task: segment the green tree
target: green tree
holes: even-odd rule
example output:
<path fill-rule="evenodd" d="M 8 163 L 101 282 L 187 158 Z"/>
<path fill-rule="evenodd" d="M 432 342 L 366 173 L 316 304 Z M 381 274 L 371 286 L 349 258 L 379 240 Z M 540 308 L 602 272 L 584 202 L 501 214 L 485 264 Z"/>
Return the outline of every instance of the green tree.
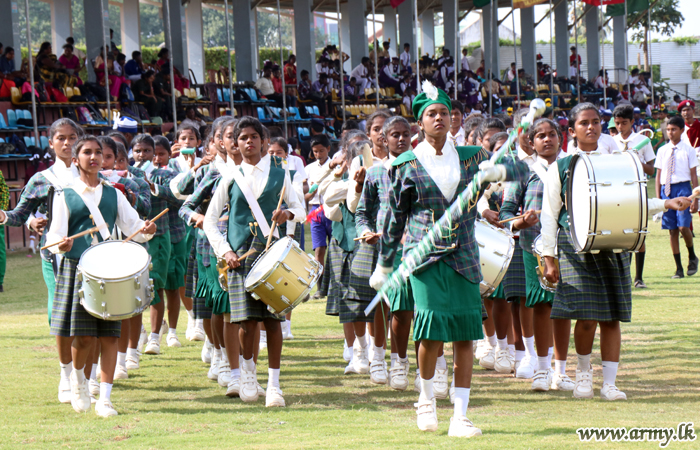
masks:
<path fill-rule="evenodd" d="M 258 43 L 259 47 L 266 47 L 279 48 L 279 34 L 278 19 L 276 11 L 265 9 L 258 9 L 257 13 L 258 21 Z M 292 19 L 288 16 L 281 16 L 280 20 L 282 35 L 282 47 L 290 49 L 292 46 Z"/>
<path fill-rule="evenodd" d="M 645 68 L 649 68 L 649 46 L 648 37 L 650 31 L 671 37 L 676 29 L 681 26 L 685 19 L 679 10 L 679 0 L 650 0 L 651 4 L 651 23 L 649 23 L 647 11 L 637 12 L 628 14 L 627 19 L 628 26 L 633 30 L 632 41 L 642 42 L 645 58 Z"/>
<path fill-rule="evenodd" d="M 224 11 L 216 9 L 204 7 L 202 12 L 203 14 L 203 41 L 205 47 L 224 47 L 227 45 L 227 41 Z M 229 23 L 231 39 L 231 45 L 233 48 L 234 42 L 233 17 L 229 12 Z"/>

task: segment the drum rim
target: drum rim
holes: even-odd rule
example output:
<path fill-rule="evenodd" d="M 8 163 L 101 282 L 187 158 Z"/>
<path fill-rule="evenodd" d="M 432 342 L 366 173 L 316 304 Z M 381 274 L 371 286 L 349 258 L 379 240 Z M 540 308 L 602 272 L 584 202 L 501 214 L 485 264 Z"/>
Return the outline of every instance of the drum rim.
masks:
<path fill-rule="evenodd" d="M 509 238 L 509 245 L 507 263 L 502 265 L 498 275 L 494 281 L 493 285 L 485 281 L 481 268 L 481 264 L 479 264 L 481 279 L 480 284 L 489 287 L 482 295 L 482 297 L 487 297 L 493 293 L 501 283 L 510 264 L 515 250 L 515 239 L 512 233 L 511 233 L 506 229 L 502 229 L 494 226 L 484 219 L 476 219 L 476 222 L 480 222 L 495 231 L 499 232 Z M 480 247 L 475 232 L 475 240 L 478 248 Z"/>
<path fill-rule="evenodd" d="M 103 280 L 113 282 L 119 282 L 132 279 L 145 271 L 149 271 L 152 259 L 146 250 L 140 245 L 131 241 L 127 242 L 112 240 L 106 240 L 90 247 L 83 252 L 78 262 L 77 268 L 83 275 L 85 277 L 96 280 Z M 83 263 L 82 265 L 84 255 L 92 249 L 104 244 L 109 244 L 111 243 L 116 243 L 130 245 L 137 247 L 146 251 L 147 259 L 145 266 L 133 274 L 123 277 L 116 278 L 104 277 L 99 277 L 88 272 L 84 268 Z"/>
<path fill-rule="evenodd" d="M 268 249 L 264 251 L 257 257 L 244 281 L 244 288 L 246 291 L 254 289 L 265 279 L 278 268 L 281 261 L 285 259 L 289 252 L 295 241 L 288 236 L 284 236 L 273 243 Z M 268 252 L 270 250 L 276 245 L 286 240 L 286 247 L 279 260 L 274 263 L 269 270 L 262 275 L 257 280 L 249 282 L 249 280 L 254 272 L 254 270 L 257 265 Z"/>
<path fill-rule="evenodd" d="M 590 209 L 589 210 L 589 229 L 586 234 L 590 234 L 591 228 L 596 229 L 597 225 L 597 185 L 590 183 L 596 183 L 595 174 L 592 169 L 592 164 L 588 153 L 580 152 L 573 155 L 569 168 L 569 178 L 566 193 L 566 206 L 568 214 L 569 234 L 574 247 L 577 253 L 590 251 L 596 236 L 587 236 L 584 244 L 582 247 L 576 238 L 576 228 L 572 219 L 573 211 L 572 205 L 573 187 L 573 176 L 579 160 L 583 161 L 588 175 Z M 590 195 L 591 188 L 595 189 L 595 195 Z M 592 154 L 601 155 L 601 152 L 591 152 Z"/>

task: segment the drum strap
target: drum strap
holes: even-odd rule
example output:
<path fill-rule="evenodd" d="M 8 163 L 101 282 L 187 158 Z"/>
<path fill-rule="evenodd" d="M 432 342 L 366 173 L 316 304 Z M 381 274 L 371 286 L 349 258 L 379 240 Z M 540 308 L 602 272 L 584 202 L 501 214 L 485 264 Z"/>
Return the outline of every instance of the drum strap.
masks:
<path fill-rule="evenodd" d="M 270 227 L 247 181 L 241 171 L 237 168 L 231 171 L 231 174 L 247 201 L 262 233 L 265 238 L 270 234 Z M 277 239 L 279 236 L 276 228 L 273 234 Z"/>
<path fill-rule="evenodd" d="M 546 176 L 546 172 L 544 168 L 539 162 L 536 162 L 529 168 L 537 174 L 541 181 L 544 182 Z"/>
<path fill-rule="evenodd" d="M 101 226 L 106 223 L 97 205 L 93 202 L 91 198 L 87 197 L 82 194 L 79 194 L 84 203 L 90 212 L 93 221 L 95 226 L 100 227 L 99 232 L 103 240 L 108 240 L 110 236 L 109 226 Z M 103 189 L 104 192 L 104 186 Z"/>

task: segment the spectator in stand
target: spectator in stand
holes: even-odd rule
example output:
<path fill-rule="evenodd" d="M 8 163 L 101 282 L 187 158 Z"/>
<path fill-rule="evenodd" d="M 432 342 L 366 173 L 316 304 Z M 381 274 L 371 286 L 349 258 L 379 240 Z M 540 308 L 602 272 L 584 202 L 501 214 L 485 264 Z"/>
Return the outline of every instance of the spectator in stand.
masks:
<path fill-rule="evenodd" d="M 516 77 L 516 62 L 512 62 L 509 69 L 506 73 L 506 79 L 508 83 L 513 82 Z"/>
<path fill-rule="evenodd" d="M 312 85 L 309 80 L 309 72 L 306 70 L 302 70 L 300 74 L 300 79 L 298 85 L 298 95 L 301 100 L 310 100 L 317 104 L 319 111 L 324 111 L 325 107 L 325 100 L 323 95 L 314 91 Z"/>
<path fill-rule="evenodd" d="M 285 84 L 290 85 L 297 85 L 297 77 L 296 58 L 294 54 L 290 54 L 288 61 L 284 65 L 284 74 Z"/>
<path fill-rule="evenodd" d="M 77 78 L 70 75 L 62 65 L 58 61 L 57 57 L 52 52 L 52 48 L 49 42 L 42 43 L 39 51 L 35 59 L 36 62 L 35 69 L 40 79 L 47 83 L 53 83 L 55 87 L 62 88 L 75 86 Z"/>
<path fill-rule="evenodd" d="M 576 68 L 578 74 L 580 72 L 581 64 L 581 59 L 580 55 L 577 54 L 577 49 L 575 46 L 571 46 L 573 47 L 570 47 L 571 54 L 569 60 L 570 58 L 570 66 L 572 66 Z M 576 65 L 576 61 L 578 61 L 578 65 Z"/>
<path fill-rule="evenodd" d="M 670 111 L 672 111 L 676 110 L 681 102 L 681 98 L 680 95 L 674 95 L 674 96 L 672 100 L 669 104 L 668 107 Z"/>
<path fill-rule="evenodd" d="M 476 72 L 477 77 L 481 78 L 482 79 L 486 79 L 485 62 L 485 60 L 481 60 L 480 65 Z"/>
<path fill-rule="evenodd" d="M 355 78 L 358 84 L 359 88 L 359 92 L 361 95 L 364 93 L 364 89 L 371 87 L 371 81 L 369 75 L 370 59 L 367 57 L 362 57 L 361 63 L 354 68 L 349 76 Z"/>
<path fill-rule="evenodd" d="M 24 82 L 26 78 L 25 78 L 23 73 L 15 70 L 14 56 L 15 54 L 13 47 L 6 47 L 0 59 L 0 77 L 7 86 L 8 92 L 10 87 L 21 86 Z"/>
<path fill-rule="evenodd" d="M 411 109 L 413 101 L 415 98 L 415 92 L 409 85 L 404 91 L 403 93 L 402 102 L 406 109 L 409 113 L 412 111 Z"/>
<path fill-rule="evenodd" d="M 154 93 L 162 102 L 162 107 L 160 113 L 155 115 L 162 117 L 166 121 L 173 121 L 172 112 L 173 101 L 170 72 L 170 65 L 168 63 L 161 66 L 161 70 L 156 76 L 152 84 Z"/>
<path fill-rule="evenodd" d="M 81 65 L 81 69 L 85 64 L 85 62 L 87 58 L 86 54 L 75 46 L 75 42 L 73 37 L 70 37 L 66 38 L 66 44 L 69 44 L 74 47 L 73 54 L 79 58 Z"/>
<path fill-rule="evenodd" d="M 469 71 L 470 67 L 467 54 L 468 53 L 467 48 L 462 49 L 461 67 L 461 71 L 464 70 Z"/>
<path fill-rule="evenodd" d="M 76 74 L 79 72 L 81 65 L 80 59 L 74 54 L 74 47 L 70 44 L 63 44 L 63 54 L 59 57 L 58 62 L 67 70 L 70 75 Z"/>
<path fill-rule="evenodd" d="M 124 66 L 124 74 L 129 80 L 133 81 L 137 81 L 141 79 L 141 76 L 144 72 L 142 60 L 142 54 L 138 51 L 134 51 L 132 54 L 132 59 L 127 62 Z"/>
<path fill-rule="evenodd" d="M 437 60 L 437 64 L 438 68 L 440 68 L 450 56 L 450 50 L 446 48 L 443 47 L 442 52 L 442 56 Z"/>
<path fill-rule="evenodd" d="M 108 61 L 107 62 L 107 71 L 109 83 L 109 93 L 115 100 L 118 99 L 122 82 L 121 77 L 117 76 L 114 70 L 114 57 L 111 52 L 107 54 Z M 105 86 L 105 67 L 102 47 L 100 53 L 95 59 L 93 65 L 96 77 L 101 86 Z"/>
<path fill-rule="evenodd" d="M 327 74 L 322 73 L 319 80 L 315 81 L 312 85 L 312 91 L 323 99 L 323 108 L 319 103 L 319 111 L 322 115 L 326 116 L 330 114 L 332 105 L 332 96 L 331 91 L 328 85 L 329 80 Z"/>
<path fill-rule="evenodd" d="M 154 94 L 153 84 L 155 80 L 155 72 L 152 70 L 148 70 L 142 74 L 141 79 L 137 81 L 132 85 L 132 89 L 136 102 L 140 102 L 144 104 L 150 116 L 157 116 L 159 115 L 163 105 L 163 101 Z"/>
<path fill-rule="evenodd" d="M 630 76 L 628 80 L 628 83 L 633 86 L 635 91 L 639 90 L 645 95 L 650 95 L 651 93 L 646 84 L 644 78 L 640 74 L 640 70 L 635 68 L 630 72 Z"/>
<path fill-rule="evenodd" d="M 357 94 L 357 85 L 355 77 L 351 77 L 348 83 L 344 85 L 345 99 L 346 103 L 357 103 L 358 99 Z"/>
<path fill-rule="evenodd" d="M 175 88 L 181 92 L 186 88 L 189 88 L 190 85 L 189 80 L 182 76 L 182 75 L 175 66 L 173 71 L 175 79 L 174 80 Z M 155 64 L 156 68 L 154 69 L 158 72 L 160 71 L 162 66 L 170 62 L 169 51 L 166 47 L 162 47 L 158 54 L 158 59 Z"/>
<path fill-rule="evenodd" d="M 391 76 L 399 81 L 401 73 L 401 69 L 400 60 L 398 56 L 395 56 L 391 58 L 391 63 L 389 67 L 391 72 Z"/>
<path fill-rule="evenodd" d="M 281 71 L 279 65 L 274 65 L 272 69 L 272 78 L 271 78 L 275 92 L 276 93 L 282 95 L 282 84 Z M 296 96 L 289 95 L 289 91 L 286 100 L 288 106 L 296 107 Z"/>
<path fill-rule="evenodd" d="M 400 91 L 400 81 L 394 77 L 392 72 L 391 65 L 388 58 L 384 58 L 379 61 L 380 68 L 379 73 L 379 81 L 380 87 L 389 87 L 393 88 L 398 91 Z"/>
<path fill-rule="evenodd" d="M 329 59 L 326 57 L 322 55 L 323 56 L 320 56 L 316 64 L 317 79 L 318 78 L 319 78 L 322 73 L 328 74 L 329 72 L 328 65 Z"/>
<path fill-rule="evenodd" d="M 182 121 L 180 126 L 183 127 L 187 126 L 191 126 L 198 130 L 202 127 L 206 126 L 206 122 L 199 117 L 198 116 L 196 108 L 191 105 L 186 108 L 185 112 L 186 118 Z"/>
<path fill-rule="evenodd" d="M 382 45 L 383 46 L 383 50 L 379 53 L 378 57 L 386 59 L 391 57 L 390 52 L 390 45 L 391 45 L 389 41 L 384 41 Z"/>
<path fill-rule="evenodd" d="M 405 42 L 404 46 L 404 50 L 400 57 L 401 66 L 402 70 L 406 70 L 410 73 L 412 73 L 411 61 L 410 48 L 410 44 Z"/>
<path fill-rule="evenodd" d="M 271 100 L 275 101 L 278 107 L 283 107 L 283 99 L 282 94 L 277 93 L 274 88 L 272 80 L 272 63 L 266 63 L 263 69 L 263 75 L 257 80 L 255 84 L 255 88 L 259 90 L 262 94 L 262 95 Z"/>

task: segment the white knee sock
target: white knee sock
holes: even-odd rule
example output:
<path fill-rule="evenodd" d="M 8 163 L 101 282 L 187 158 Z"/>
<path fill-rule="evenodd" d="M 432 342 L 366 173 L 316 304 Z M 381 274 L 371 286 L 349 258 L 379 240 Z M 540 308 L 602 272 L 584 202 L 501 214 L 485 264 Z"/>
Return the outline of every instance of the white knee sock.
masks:
<path fill-rule="evenodd" d="M 118 352 L 117 355 L 117 364 L 123 366 L 125 366 L 126 353 Z"/>
<path fill-rule="evenodd" d="M 585 355 L 577 354 L 578 361 L 577 370 L 583 371 L 587 371 L 591 369 L 590 360 L 590 354 Z"/>
<path fill-rule="evenodd" d="M 470 393 L 470 388 L 454 387 L 454 417 L 456 418 L 466 416 L 469 401 Z"/>
<path fill-rule="evenodd" d="M 126 353 L 127 357 L 131 357 L 135 359 L 138 359 L 138 350 L 136 349 L 128 348 Z"/>
<path fill-rule="evenodd" d="M 604 384 L 615 385 L 616 378 L 619 362 L 603 361 L 602 360 L 603 382 Z"/>
<path fill-rule="evenodd" d="M 168 335 L 176 335 L 177 330 L 174 328 L 169 328 L 168 333 Z"/>
<path fill-rule="evenodd" d="M 159 334 L 157 333 L 151 333 L 149 339 L 152 341 L 157 340 L 155 341 L 159 340 Z"/>
<path fill-rule="evenodd" d="M 550 369 L 551 369 L 551 364 L 548 363 L 548 357 L 546 356 L 543 357 L 539 356 L 537 357 L 538 361 L 538 370 L 542 371 L 546 371 Z"/>
<path fill-rule="evenodd" d="M 551 368 L 552 363 L 551 365 L 553 355 L 553 351 L 554 351 L 553 347 L 549 347 L 548 352 L 548 367 Z"/>
<path fill-rule="evenodd" d="M 84 371 L 84 367 L 82 368 L 76 368 L 73 364 L 73 371 L 76 373 L 76 377 L 78 382 L 81 383 L 85 380 Z"/>
<path fill-rule="evenodd" d="M 555 360 L 554 362 L 555 368 L 555 372 L 561 375 L 566 375 L 566 360 Z"/>
<path fill-rule="evenodd" d="M 100 382 L 100 400 L 110 400 L 113 384 L 104 382 Z"/>
<path fill-rule="evenodd" d="M 525 346 L 525 350 L 527 355 L 533 358 L 537 356 L 535 349 L 534 342 L 534 336 L 527 337 L 523 336 L 523 341 Z"/>
<path fill-rule="evenodd" d="M 240 368 L 236 368 L 238 369 L 231 369 L 231 379 L 240 379 Z"/>
<path fill-rule="evenodd" d="M 366 347 L 367 343 L 367 334 L 366 334 L 362 336 L 356 336 L 356 340 L 360 345 L 362 347 Z"/>
<path fill-rule="evenodd" d="M 279 388 L 280 386 L 279 381 L 280 369 L 275 369 L 270 368 L 268 371 L 269 378 L 268 381 L 268 387 L 275 387 Z"/>
<path fill-rule="evenodd" d="M 379 347 L 375 346 L 374 349 L 374 359 L 378 361 L 381 360 L 383 361 L 385 358 L 385 354 L 386 350 L 382 347 Z"/>
<path fill-rule="evenodd" d="M 60 363 L 59 362 L 60 366 L 61 379 L 69 380 L 73 367 L 72 363 L 64 364 Z"/>
<path fill-rule="evenodd" d="M 437 369 L 442 370 L 446 370 L 447 368 L 447 364 L 444 355 L 437 357 L 436 368 Z"/>
<path fill-rule="evenodd" d="M 506 350 L 507 350 L 508 346 L 507 342 L 507 338 L 503 338 L 505 339 L 497 339 L 497 345 L 496 347 L 497 351 Z"/>
<path fill-rule="evenodd" d="M 186 311 L 188 315 L 189 320 L 195 320 L 195 318 L 193 310 L 186 310 Z"/>
<path fill-rule="evenodd" d="M 97 369 L 98 365 L 96 364 L 92 364 L 92 368 L 90 378 L 91 381 L 96 381 L 97 373 Z"/>
<path fill-rule="evenodd" d="M 508 344 L 507 347 L 509 353 L 514 359 L 516 356 L 516 352 L 514 344 Z M 522 357 L 521 358 L 522 360 Z"/>
<path fill-rule="evenodd" d="M 252 359 L 252 356 L 250 360 L 245 360 L 244 358 L 241 369 L 251 372 L 255 369 L 255 363 L 253 357 Z"/>
<path fill-rule="evenodd" d="M 514 359 L 516 363 L 522 361 L 522 360 L 525 356 L 526 352 L 523 350 L 515 350 L 515 359 Z"/>
<path fill-rule="evenodd" d="M 393 366 L 395 361 L 396 361 L 400 358 L 399 357 L 398 353 L 390 353 L 390 356 L 391 366 Z"/>
<path fill-rule="evenodd" d="M 495 334 L 491 336 L 487 336 L 487 339 L 489 343 L 492 347 L 495 347 L 497 344 L 497 339 Z"/>
<path fill-rule="evenodd" d="M 420 396 L 422 399 L 431 400 L 434 398 L 433 383 L 433 379 L 426 380 L 422 378 L 420 380 L 421 388 L 421 392 Z"/>

